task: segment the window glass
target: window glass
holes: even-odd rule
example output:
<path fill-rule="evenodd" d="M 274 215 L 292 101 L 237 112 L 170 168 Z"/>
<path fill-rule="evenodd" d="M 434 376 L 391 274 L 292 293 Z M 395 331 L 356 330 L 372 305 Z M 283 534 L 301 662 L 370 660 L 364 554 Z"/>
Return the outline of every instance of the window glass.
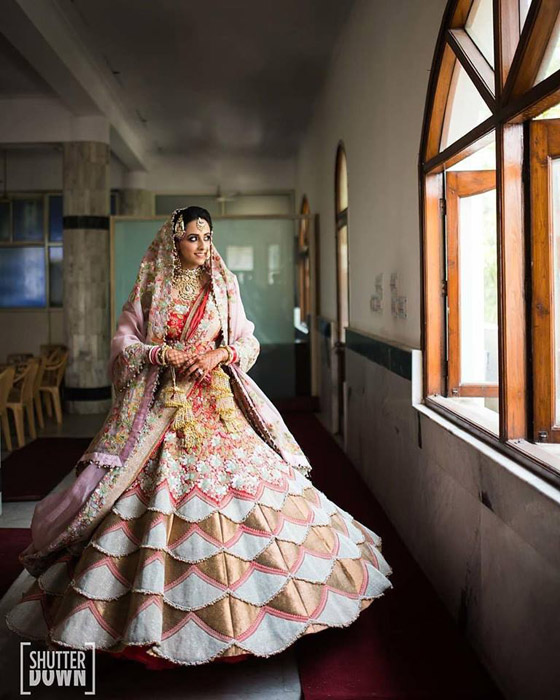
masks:
<path fill-rule="evenodd" d="M 532 0 L 519 0 L 519 12 L 520 34 L 523 29 Z"/>
<path fill-rule="evenodd" d="M 490 116 L 491 112 L 460 63 L 456 60 L 454 69 L 442 132 L 441 150 L 452 144 Z"/>
<path fill-rule="evenodd" d="M 489 144 L 481 148 L 449 168 L 448 171 L 458 171 L 491 170 L 495 170 L 496 164 L 496 155 L 495 140 L 492 140 Z"/>
<path fill-rule="evenodd" d="M 11 204 L 10 200 L 2 200 L 0 203 L 0 241 L 7 242 L 11 240 Z"/>
<path fill-rule="evenodd" d="M 63 273 L 62 269 L 63 251 L 62 246 L 50 246 L 48 250 L 49 252 L 49 303 L 50 307 L 62 307 L 63 299 Z"/>
<path fill-rule="evenodd" d="M 560 70 L 560 15 L 559 15 L 553 30 L 536 79 L 535 84 L 544 80 L 558 70 Z"/>
<path fill-rule="evenodd" d="M 555 339 L 554 345 L 555 387 L 555 416 L 554 421 L 557 426 L 560 422 L 560 360 L 559 356 L 560 346 L 560 159 L 557 158 L 552 160 L 552 215 L 553 237 L 553 265 L 552 269 L 553 275 L 554 299 L 554 325 L 555 329 L 554 333 Z"/>
<path fill-rule="evenodd" d="M 63 202 L 62 195 L 52 195 L 48 197 L 49 205 L 49 240 L 53 242 L 58 242 L 63 240 Z"/>
<path fill-rule="evenodd" d="M 348 207 L 348 190 L 347 167 L 347 162 L 345 150 L 340 147 L 338 155 L 338 160 L 337 164 L 338 170 L 337 174 L 338 180 L 336 197 L 337 195 L 337 213 L 342 211 Z"/>
<path fill-rule="evenodd" d="M 493 0 L 475 0 L 468 16 L 465 26 L 466 31 L 482 53 L 489 64 L 493 67 L 494 63 L 493 21 Z"/>
<path fill-rule="evenodd" d="M 43 241 L 44 235 L 43 206 L 43 198 L 23 199 L 16 198 L 12 201 L 13 217 L 13 241 L 34 241 L 39 242 Z"/>
<path fill-rule="evenodd" d="M 461 359 L 461 384 L 497 384 L 498 378 L 497 276 L 496 199 L 495 190 L 459 198 L 459 273 L 461 306 L 460 319 Z"/>
<path fill-rule="evenodd" d="M 5 247 L 0 249 L 0 307 L 46 307 L 45 252 L 43 247 L 22 247 L 14 248 Z"/>

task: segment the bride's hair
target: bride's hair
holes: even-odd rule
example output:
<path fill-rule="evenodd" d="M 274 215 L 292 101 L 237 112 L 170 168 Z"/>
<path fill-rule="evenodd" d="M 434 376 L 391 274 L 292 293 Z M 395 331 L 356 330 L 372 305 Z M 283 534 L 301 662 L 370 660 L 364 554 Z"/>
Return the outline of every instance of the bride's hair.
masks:
<path fill-rule="evenodd" d="M 197 206 L 189 206 L 183 209 L 179 209 L 175 211 L 173 219 L 173 230 L 181 217 L 185 228 L 190 221 L 200 218 L 206 220 L 210 227 L 210 230 L 214 230 L 210 213 L 204 208 Z"/>

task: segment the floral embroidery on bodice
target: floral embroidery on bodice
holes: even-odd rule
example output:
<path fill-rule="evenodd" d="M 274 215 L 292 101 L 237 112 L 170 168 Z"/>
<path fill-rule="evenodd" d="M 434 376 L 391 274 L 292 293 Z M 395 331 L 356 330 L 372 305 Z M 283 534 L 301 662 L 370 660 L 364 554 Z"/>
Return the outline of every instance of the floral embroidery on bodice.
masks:
<path fill-rule="evenodd" d="M 289 472 L 289 466 L 279 455 L 260 438 L 236 404 L 236 412 L 243 426 L 238 433 L 228 433 L 221 421 L 216 405 L 216 398 L 211 390 L 209 379 L 203 379 L 197 382 L 189 396 L 193 412 L 203 429 L 204 437 L 197 449 L 189 451 L 182 446 L 180 437 L 172 427 L 167 430 L 162 443 L 137 478 L 135 484 L 147 492 L 166 481 L 171 495 L 178 500 L 193 487 L 197 487 L 209 497 L 219 502 L 227 494 L 229 489 L 251 494 L 255 493 L 261 479 L 279 487 Z M 217 308 L 211 293 L 207 300 L 203 316 L 191 339 L 185 343 L 178 342 L 191 307 L 177 302 L 171 305 L 166 340 L 182 350 L 194 345 L 198 350 L 210 349 L 216 346 L 221 329 Z"/>
<path fill-rule="evenodd" d="M 166 342 L 170 343 L 179 339 L 183 330 L 190 307 L 190 306 L 177 302 L 171 307 L 171 308 L 168 316 Z"/>

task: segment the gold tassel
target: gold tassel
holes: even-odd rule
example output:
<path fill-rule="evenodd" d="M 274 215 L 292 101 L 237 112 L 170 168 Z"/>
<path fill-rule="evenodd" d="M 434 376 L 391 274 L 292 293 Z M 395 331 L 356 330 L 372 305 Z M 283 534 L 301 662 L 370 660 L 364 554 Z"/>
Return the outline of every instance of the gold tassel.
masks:
<path fill-rule="evenodd" d="M 198 422 L 195 417 L 190 403 L 184 389 L 178 389 L 175 382 L 175 374 L 173 371 L 173 388 L 168 388 L 165 404 L 166 407 L 175 407 L 178 409 L 175 414 L 172 426 L 179 436 L 182 444 L 185 448 L 190 450 L 194 449 L 199 445 L 202 433 Z"/>
<path fill-rule="evenodd" d="M 212 373 L 212 390 L 216 400 L 216 408 L 227 432 L 234 433 L 241 431 L 244 427 L 244 423 L 239 417 L 236 410 L 235 403 L 228 376 L 221 367 L 216 367 Z"/>

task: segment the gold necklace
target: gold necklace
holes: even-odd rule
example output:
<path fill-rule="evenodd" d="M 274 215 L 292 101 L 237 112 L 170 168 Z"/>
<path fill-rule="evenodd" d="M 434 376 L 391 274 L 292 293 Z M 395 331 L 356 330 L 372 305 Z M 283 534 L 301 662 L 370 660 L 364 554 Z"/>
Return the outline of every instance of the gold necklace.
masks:
<path fill-rule="evenodd" d="M 194 300 L 200 290 L 204 272 L 203 266 L 198 266 L 193 269 L 186 269 L 180 268 L 175 274 L 173 284 L 179 298 L 185 303 L 187 303 Z"/>

